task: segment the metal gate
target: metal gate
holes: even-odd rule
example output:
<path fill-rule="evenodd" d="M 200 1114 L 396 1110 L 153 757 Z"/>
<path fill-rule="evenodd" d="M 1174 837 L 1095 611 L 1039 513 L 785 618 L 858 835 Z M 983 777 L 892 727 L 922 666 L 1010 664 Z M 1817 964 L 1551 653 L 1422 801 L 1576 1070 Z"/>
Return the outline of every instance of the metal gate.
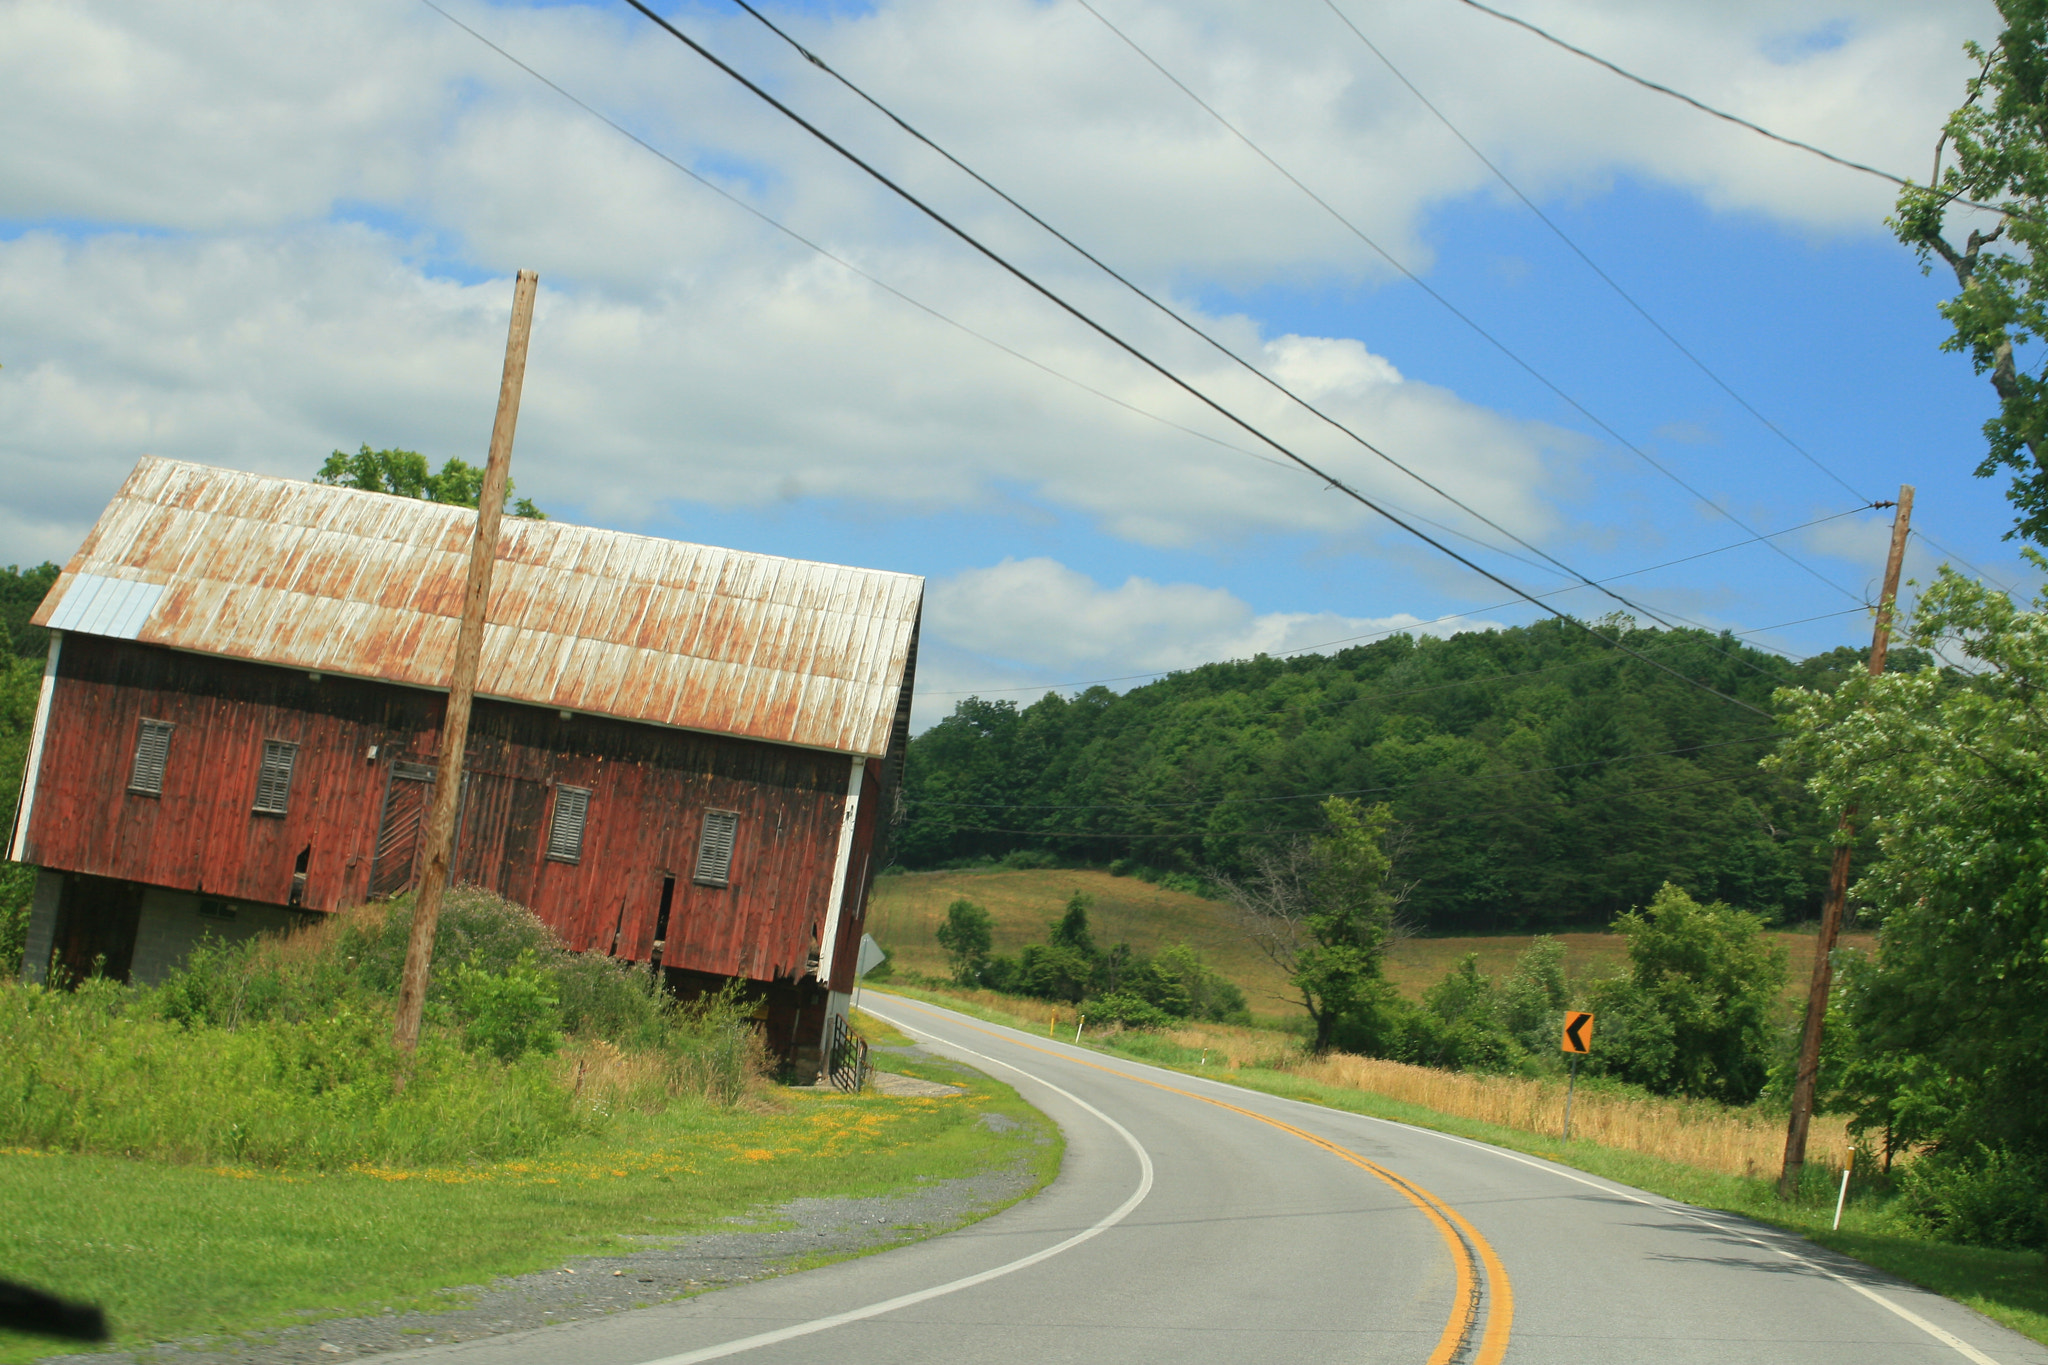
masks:
<path fill-rule="evenodd" d="M 826 1072 L 832 1085 L 848 1093 L 857 1093 L 864 1088 L 871 1071 L 867 1041 L 852 1034 L 845 1016 L 833 1013 L 829 1018 L 827 1029 Z"/>

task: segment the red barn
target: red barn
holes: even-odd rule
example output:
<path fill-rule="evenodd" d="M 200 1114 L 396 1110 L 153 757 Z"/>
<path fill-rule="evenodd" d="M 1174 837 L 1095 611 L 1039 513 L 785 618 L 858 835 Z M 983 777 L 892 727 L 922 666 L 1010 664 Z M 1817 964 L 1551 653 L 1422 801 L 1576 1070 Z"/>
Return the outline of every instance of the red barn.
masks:
<path fill-rule="evenodd" d="M 431 785 L 475 513 L 466 509 L 146 457 L 108 507 L 33 619 L 53 631 L 10 856 L 40 867 L 23 975 L 90 972 L 148 981 L 166 972 L 203 933 L 244 936 L 409 888 Z M 529 906 L 573 948 L 659 966 L 685 994 L 738 976 L 756 984 L 777 1049 L 809 1058 L 831 1014 L 844 1015 L 870 887 L 908 736 L 922 579 L 731 551 L 602 530 L 507 518 L 498 551 L 461 798 L 453 876 Z"/>

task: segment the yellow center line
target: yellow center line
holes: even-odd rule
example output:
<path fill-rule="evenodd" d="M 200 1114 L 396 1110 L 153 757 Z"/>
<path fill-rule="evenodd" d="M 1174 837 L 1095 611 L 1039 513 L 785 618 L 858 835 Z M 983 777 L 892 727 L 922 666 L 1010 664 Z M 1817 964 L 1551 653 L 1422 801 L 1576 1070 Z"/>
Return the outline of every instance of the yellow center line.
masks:
<path fill-rule="evenodd" d="M 1452 1311 L 1427 1365 L 1451 1365 L 1468 1342 L 1480 1302 L 1475 1252 L 1484 1265 L 1488 1301 L 1485 1327 L 1472 1365 L 1499 1365 L 1507 1350 L 1513 1315 L 1513 1296 L 1508 1274 L 1493 1248 L 1462 1215 L 1433 1193 L 1332 1141 L 1285 1122 L 1229 1102 L 1050 1049 L 1019 1038 L 952 1018 L 947 1021 L 1017 1046 L 1229 1110 L 1291 1134 L 1375 1176 L 1408 1199 L 1432 1222 L 1450 1250 L 1458 1281 Z M 935 1018 L 936 1013 L 900 996 L 891 1001 Z"/>

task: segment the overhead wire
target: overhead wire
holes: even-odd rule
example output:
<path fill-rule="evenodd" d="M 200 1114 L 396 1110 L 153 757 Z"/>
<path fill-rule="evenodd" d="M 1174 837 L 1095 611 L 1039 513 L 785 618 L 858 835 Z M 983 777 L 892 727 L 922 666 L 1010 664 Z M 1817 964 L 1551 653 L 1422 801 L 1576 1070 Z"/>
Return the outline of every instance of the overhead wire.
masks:
<path fill-rule="evenodd" d="M 1514 606 L 1518 603 L 1510 601 L 1392 626 L 1360 635 L 1272 652 L 1272 657 L 1284 658 L 1397 634 Z M 974 696 L 1033 691 L 1058 691 L 1165 676 L 1205 666 L 1200 663 L 1177 668 L 1073 682 L 941 691 L 921 690 L 921 696 Z M 1606 581 L 1640 575 L 1747 546 L 1770 536 L 1784 535 L 1869 510 L 1859 506 L 1784 529 L 1609 577 Z M 1575 584 L 1545 592 L 1542 596 L 1554 597 L 1581 590 L 1582 585 Z M 1794 623 L 1783 623 L 1740 634 L 1766 633 Z M 1789 655 L 1770 646 L 1756 646 L 1789 659 Z M 1862 608 L 1852 608 L 1832 615 L 1846 614 Z"/>
<path fill-rule="evenodd" d="M 797 53 L 918 142 L 930 149 L 1128 290 L 1286 398 L 1402 473 L 1484 524 L 1546 560 L 1550 565 L 1592 587 L 1594 581 L 1452 494 L 1275 378 L 1073 239 L 889 108 L 746 0 L 732 1 Z M 1609 596 L 1626 607 L 1670 625 L 1649 608 L 1609 592 Z"/>
<path fill-rule="evenodd" d="M 871 273 L 717 184 L 597 109 L 432 0 L 420 2 L 585 113 L 734 206 L 805 247 L 933 319 L 1071 386 L 1134 414 L 1200 440 L 1291 473 L 1303 473 L 1298 467 L 1178 422 L 1088 384 L 963 323 Z M 1389 501 L 1388 505 L 1426 525 L 1540 571 L 1544 566 L 1495 544 Z"/>
<path fill-rule="evenodd" d="M 1631 72 L 1612 61 L 1571 43 L 1521 18 L 1493 8 L 1477 0 L 1461 0 L 1469 7 L 1521 28 L 1555 46 L 1594 63 L 1635 84 L 1677 100 L 1713 117 L 1744 128 L 1765 138 L 1811 154 L 1849 169 L 1874 176 L 1902 187 L 1914 187 L 1916 182 L 1876 167 L 1841 156 L 1809 143 L 1781 135 L 1752 121 L 1707 104 L 1689 95 Z M 1952 195 L 1949 201 L 1975 209 L 2010 215 L 2009 209 Z"/>
<path fill-rule="evenodd" d="M 1590 635 L 1731 704 L 1758 714 L 1768 714 L 1748 703 L 1651 660 L 1586 624 L 1547 605 L 1528 591 L 1437 540 L 1241 416 L 1060 295 L 957 224 L 722 59 L 641 0 L 623 1 L 748 91 L 999 268 L 1224 419 L 1435 550 L 1553 616 L 1567 620 Z"/>
<path fill-rule="evenodd" d="M 1388 70 L 1492 175 L 1604 283 L 1702 374 L 1793 451 L 1853 496 L 1868 503 L 1872 500 L 1793 438 L 1740 393 L 1664 325 L 1600 265 L 1453 122 L 1333 0 L 1323 0 L 1328 8 Z"/>
<path fill-rule="evenodd" d="M 1252 139 L 1103 14 L 1088 0 L 1073 0 L 1128 47 L 1253 152 L 1424 293 L 1538 383 L 1636 457 L 1728 521 L 1755 536 L 1754 528 L 1618 431 L 1427 282 Z M 1858 595 L 1781 547 L 1773 546 L 1774 551 L 1809 575 L 1852 600 L 1861 601 Z"/>

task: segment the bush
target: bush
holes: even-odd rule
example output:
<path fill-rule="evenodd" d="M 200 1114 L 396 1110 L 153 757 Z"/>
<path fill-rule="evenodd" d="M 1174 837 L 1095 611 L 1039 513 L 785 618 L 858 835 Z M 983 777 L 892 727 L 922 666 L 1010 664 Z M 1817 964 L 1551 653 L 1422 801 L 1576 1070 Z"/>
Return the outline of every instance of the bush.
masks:
<path fill-rule="evenodd" d="M 6 982 L 0 989 L 0 1141 L 23 1146 L 183 1161 L 242 1161 L 273 1166 L 441 1163 L 532 1155 L 596 1125 L 596 1117 L 580 1108 L 541 1058 L 510 1066 L 466 1052 L 445 1034 L 429 1034 L 409 1064 L 391 1046 L 389 1015 L 345 1011 L 317 1020 L 269 1019 L 235 1028 L 190 1028 L 158 1015 L 148 992 L 92 979 L 70 992 Z M 395 1085 L 402 1068 L 408 1077 L 402 1094 Z"/>
<path fill-rule="evenodd" d="M 1134 993 L 1119 990 L 1086 1003 L 1085 1012 L 1088 1022 L 1103 1025 L 1116 1024 L 1133 1029 L 1157 1029 L 1171 1026 L 1176 1021 L 1173 1017 Z"/>
<path fill-rule="evenodd" d="M 1944 1241 L 2013 1250 L 2048 1248 L 2048 1165 L 2001 1149 L 1978 1146 L 1967 1152 L 1936 1151 L 1902 1167 L 1897 1177 L 1900 1213 L 1916 1230 Z"/>
<path fill-rule="evenodd" d="M 999 866 L 1011 870 L 1041 870 L 1058 868 L 1060 860 L 1048 851 L 1032 849 L 1011 850 L 1000 859 Z"/>
<path fill-rule="evenodd" d="M 408 1061 L 390 1043 L 395 995 L 410 930 L 409 906 L 364 907 L 287 937 L 201 945 L 155 990 L 90 980 L 71 993 L 0 982 L 0 1143 L 195 1161 L 241 1160 L 273 1165 L 410 1164 L 530 1156 L 602 1124 L 616 1101 L 653 1113 L 689 1095 L 730 1106 L 765 1068 L 742 985 L 683 1008 L 657 990 L 648 972 L 603 958 L 568 953 L 528 911 L 498 897 L 463 887 L 445 902 L 419 1049 Z M 572 1041 L 574 1058 L 550 1059 Z"/>
<path fill-rule="evenodd" d="M 492 973 L 469 961 L 456 969 L 454 987 L 466 1047 L 489 1052 L 504 1061 L 514 1061 L 530 1053 L 553 1056 L 564 1040 L 556 1026 L 559 1002 L 550 982 L 535 963 L 533 953 L 527 949 L 502 973 Z"/>

